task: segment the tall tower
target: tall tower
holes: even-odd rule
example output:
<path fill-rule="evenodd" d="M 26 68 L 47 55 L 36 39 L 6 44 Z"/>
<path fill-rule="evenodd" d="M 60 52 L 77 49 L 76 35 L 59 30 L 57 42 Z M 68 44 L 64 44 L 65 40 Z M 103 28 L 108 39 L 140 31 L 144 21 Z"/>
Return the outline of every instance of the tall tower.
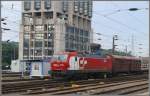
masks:
<path fill-rule="evenodd" d="M 22 2 L 23 7 L 22 8 L 22 21 L 20 35 L 19 56 L 21 60 L 32 60 L 49 58 L 52 55 L 56 53 L 61 51 L 65 51 L 75 49 L 79 51 L 88 51 L 90 50 L 89 45 L 90 47 L 91 36 L 92 31 L 91 27 L 92 7 L 92 0 L 55 0 L 57 1 L 51 0 L 27 0 Z"/>

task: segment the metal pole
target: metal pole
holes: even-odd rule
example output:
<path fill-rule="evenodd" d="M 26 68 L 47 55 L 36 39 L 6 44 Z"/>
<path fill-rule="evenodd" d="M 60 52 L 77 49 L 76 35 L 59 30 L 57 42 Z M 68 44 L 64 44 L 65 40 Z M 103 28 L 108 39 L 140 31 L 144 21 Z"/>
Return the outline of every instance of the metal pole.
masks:
<path fill-rule="evenodd" d="M 1 63 L 2 59 L 2 33 L 1 22 L 0 24 L 0 77 L 2 77 L 2 61 Z M 0 85 L 0 96 L 2 95 L 1 91 L 2 93 L 1 87 Z M 0 0 L 0 5 L 2 5 L 1 2 Z M 0 14 L 1 12 L 1 7 L 0 9 Z M 1 14 L 0 17 L 1 19 Z M 1 83 L 1 78 L 0 81 Z"/>
<path fill-rule="evenodd" d="M 116 42 L 114 42 L 115 40 L 113 35 L 113 37 L 112 48 L 112 54 L 114 54 L 115 48 L 114 44 L 115 45 L 114 43 Z"/>
<path fill-rule="evenodd" d="M 127 57 L 127 44 L 125 47 L 126 55 Z"/>
<path fill-rule="evenodd" d="M 14 48 L 14 53 L 13 51 L 14 55 L 14 61 L 15 59 L 15 45 Z"/>

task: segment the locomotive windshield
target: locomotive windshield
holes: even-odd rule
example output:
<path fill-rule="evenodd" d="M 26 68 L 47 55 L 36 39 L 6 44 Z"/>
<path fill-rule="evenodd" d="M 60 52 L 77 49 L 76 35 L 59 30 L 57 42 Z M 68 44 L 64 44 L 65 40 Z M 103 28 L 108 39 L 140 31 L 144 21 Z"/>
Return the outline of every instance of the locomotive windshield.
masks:
<path fill-rule="evenodd" d="M 53 60 L 64 61 L 66 61 L 68 56 L 69 55 L 60 54 L 58 55 L 53 55 Z"/>

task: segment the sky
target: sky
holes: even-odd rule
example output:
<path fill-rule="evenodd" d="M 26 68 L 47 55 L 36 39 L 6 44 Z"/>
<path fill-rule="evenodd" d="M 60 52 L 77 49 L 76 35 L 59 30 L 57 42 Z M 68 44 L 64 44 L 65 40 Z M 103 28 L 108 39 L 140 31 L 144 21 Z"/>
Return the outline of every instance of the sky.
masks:
<path fill-rule="evenodd" d="M 126 45 L 127 47 L 127 51 L 132 51 L 135 56 L 148 56 L 149 52 L 149 9 L 145 9 L 150 7 L 148 2 L 149 1 L 93 1 L 93 11 L 92 24 L 92 28 L 94 32 L 94 42 L 102 45 L 102 48 L 107 49 L 111 49 L 112 47 L 112 39 L 113 35 L 118 35 L 118 40 L 114 42 L 118 45 L 116 49 L 116 50 L 123 51 L 125 51 Z M 3 31 L 3 38 L 2 36 L 3 41 L 10 40 L 19 42 L 19 34 L 21 19 L 21 2 L 17 1 L 4 1 L 3 0 L 1 9 L 2 13 L 2 17 L 7 17 L 7 21 L 4 21 L 8 24 L 1 27 L 6 27 L 12 30 L 9 31 Z M 142 10 L 132 11 L 126 10 L 130 8 L 138 8 Z M 102 35 L 97 35 L 96 33 L 100 33 Z M 100 38 L 102 40 L 97 40 Z M 13 3 L 13 7 L 12 9 L 12 5 Z"/>

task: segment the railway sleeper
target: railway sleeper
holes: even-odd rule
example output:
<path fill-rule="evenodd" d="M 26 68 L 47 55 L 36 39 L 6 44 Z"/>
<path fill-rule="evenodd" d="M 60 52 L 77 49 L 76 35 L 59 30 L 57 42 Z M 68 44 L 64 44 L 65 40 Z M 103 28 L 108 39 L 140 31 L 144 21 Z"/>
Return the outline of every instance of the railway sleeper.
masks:
<path fill-rule="evenodd" d="M 138 82 L 134 83 L 135 82 L 124 84 L 118 85 L 110 86 L 107 88 L 96 89 L 94 93 L 92 93 L 92 95 L 96 95 L 103 94 L 111 92 L 122 89 L 131 88 L 129 87 L 139 86 L 143 85 L 148 84 L 148 81 L 142 81 Z"/>

